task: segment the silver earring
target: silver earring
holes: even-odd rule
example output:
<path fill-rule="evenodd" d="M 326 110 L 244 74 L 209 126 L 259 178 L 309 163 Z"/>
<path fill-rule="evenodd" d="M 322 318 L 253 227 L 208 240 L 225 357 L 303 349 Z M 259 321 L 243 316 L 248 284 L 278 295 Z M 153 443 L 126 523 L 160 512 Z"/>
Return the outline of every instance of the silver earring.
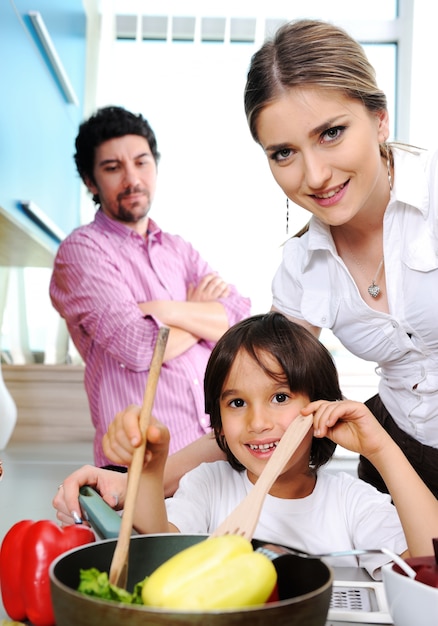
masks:
<path fill-rule="evenodd" d="M 286 234 L 288 234 L 289 226 L 289 198 L 286 198 Z"/>
<path fill-rule="evenodd" d="M 391 192 L 393 188 L 393 184 L 391 170 L 391 164 L 390 159 L 391 151 L 388 145 L 387 144 L 385 145 L 386 151 L 386 156 L 387 172 L 390 190 Z"/>

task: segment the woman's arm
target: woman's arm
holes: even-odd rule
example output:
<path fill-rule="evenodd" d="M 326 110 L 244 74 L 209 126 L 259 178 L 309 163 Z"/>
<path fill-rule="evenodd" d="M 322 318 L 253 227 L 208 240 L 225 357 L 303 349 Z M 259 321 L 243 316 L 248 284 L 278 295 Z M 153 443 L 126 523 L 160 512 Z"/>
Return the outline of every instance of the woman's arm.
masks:
<path fill-rule="evenodd" d="M 287 317 L 291 321 L 304 327 L 313 335 L 317 338 L 319 338 L 321 333 L 321 328 L 314 326 L 302 319 L 296 318 L 286 314 L 278 309 L 271 307 L 271 311 L 275 311 L 281 313 Z"/>
<path fill-rule="evenodd" d="M 209 462 L 226 459 L 225 454 L 221 451 L 216 442 L 214 435 L 210 433 L 205 435 L 168 457 L 164 474 L 164 488 L 166 497 L 172 496 L 178 487 L 180 480 L 184 474 L 193 469 L 203 462 Z"/>
<path fill-rule="evenodd" d="M 374 465 L 381 475 L 390 493 L 399 515 L 407 541 L 411 556 L 421 556 L 433 554 L 432 539 L 438 536 L 438 501 L 417 474 L 401 450 L 364 404 L 351 401 L 334 402 L 319 401 L 309 404 L 302 412 L 306 414 L 314 413 L 315 437 L 326 437 L 348 449 L 363 455 Z"/>
<path fill-rule="evenodd" d="M 78 499 L 80 487 L 87 485 L 94 487 L 111 507 L 118 509 L 123 508 L 127 484 L 127 474 L 100 468 L 89 465 L 85 465 L 66 477 L 62 485 L 54 496 L 52 503 L 57 512 L 56 515 L 59 521 L 63 524 L 69 525 L 74 523 L 74 515 L 81 517 Z M 225 455 L 218 447 L 213 434 L 206 434 L 198 440 L 168 457 L 164 469 L 162 490 L 165 497 L 172 496 L 178 487 L 181 477 L 187 472 L 203 462 L 225 459 Z M 125 442 L 124 446 L 139 445 L 140 439 L 138 425 L 139 407 L 132 405 L 121 413 L 129 413 L 131 422 L 129 438 L 131 443 Z M 123 453 L 123 466 L 129 462 L 130 454 Z"/>

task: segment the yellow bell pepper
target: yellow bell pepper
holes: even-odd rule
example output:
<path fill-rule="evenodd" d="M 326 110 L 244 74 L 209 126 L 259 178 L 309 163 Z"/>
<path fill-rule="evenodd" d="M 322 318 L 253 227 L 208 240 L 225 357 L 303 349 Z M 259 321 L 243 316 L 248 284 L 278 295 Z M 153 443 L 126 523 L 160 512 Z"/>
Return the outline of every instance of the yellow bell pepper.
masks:
<path fill-rule="evenodd" d="M 265 603 L 274 589 L 277 579 L 277 572 L 272 562 L 264 555 L 254 551 L 251 542 L 239 535 L 225 535 L 204 540 L 180 552 L 159 566 L 144 583 L 142 591 L 142 598 L 145 605 L 176 610 L 201 611 L 234 609 Z"/>

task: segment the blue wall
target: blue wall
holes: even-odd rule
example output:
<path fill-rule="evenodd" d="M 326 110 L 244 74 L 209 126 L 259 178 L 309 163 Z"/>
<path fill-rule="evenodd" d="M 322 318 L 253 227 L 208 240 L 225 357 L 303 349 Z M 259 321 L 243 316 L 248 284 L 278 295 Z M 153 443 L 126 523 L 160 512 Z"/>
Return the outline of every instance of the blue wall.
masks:
<path fill-rule="evenodd" d="M 22 221 L 29 222 L 17 203 L 21 200 L 32 200 L 60 228 L 67 234 L 79 224 L 79 209 L 80 183 L 73 161 L 74 142 L 82 116 L 85 76 L 86 43 L 85 39 L 86 21 L 82 0 L 1 0 L 0 8 L 0 205 Z M 41 13 L 59 56 L 79 100 L 79 106 L 67 102 L 38 44 L 28 16 L 28 11 L 37 11 Z"/>

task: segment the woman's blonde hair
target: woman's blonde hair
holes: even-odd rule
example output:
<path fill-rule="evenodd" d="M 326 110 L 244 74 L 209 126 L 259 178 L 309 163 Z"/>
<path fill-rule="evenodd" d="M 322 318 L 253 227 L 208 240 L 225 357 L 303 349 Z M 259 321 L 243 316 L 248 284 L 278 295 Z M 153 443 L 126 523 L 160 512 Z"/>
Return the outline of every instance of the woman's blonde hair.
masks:
<path fill-rule="evenodd" d="M 340 91 L 348 98 L 361 101 L 369 111 L 375 112 L 388 109 L 386 95 L 377 87 L 375 70 L 368 60 L 361 45 L 342 29 L 327 22 L 316 20 L 298 20 L 280 27 L 273 39 L 268 41 L 253 55 L 247 77 L 244 97 L 245 111 L 250 130 L 254 140 L 258 143 L 257 123 L 259 114 L 265 106 L 290 89 L 299 86 L 312 86 Z"/>

